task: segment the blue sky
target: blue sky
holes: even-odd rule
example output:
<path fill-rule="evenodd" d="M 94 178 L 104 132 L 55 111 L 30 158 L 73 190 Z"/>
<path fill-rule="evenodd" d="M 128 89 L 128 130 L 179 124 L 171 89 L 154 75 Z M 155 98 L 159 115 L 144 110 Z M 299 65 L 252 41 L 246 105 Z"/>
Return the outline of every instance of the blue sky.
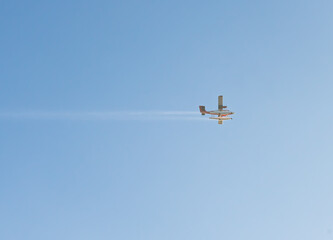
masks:
<path fill-rule="evenodd" d="M 83 239 L 151 240 L 216 239 L 252 240 L 281 239 L 323 240 L 333 239 L 332 111 L 333 5 L 332 1 L 258 1 L 84 1 L 0 1 L 0 8 L 0 213 L 0 238 L 9 240 L 24 239 Z M 198 105 L 206 105 L 207 109 L 217 108 L 217 96 L 223 94 L 225 105 L 235 112 L 234 119 L 220 126 L 214 121 L 178 118 L 144 119 L 115 119 L 56 117 L 26 117 L 23 113 L 62 113 L 113 112 L 198 111 Z M 7 117 L 8 112 L 22 117 Z"/>

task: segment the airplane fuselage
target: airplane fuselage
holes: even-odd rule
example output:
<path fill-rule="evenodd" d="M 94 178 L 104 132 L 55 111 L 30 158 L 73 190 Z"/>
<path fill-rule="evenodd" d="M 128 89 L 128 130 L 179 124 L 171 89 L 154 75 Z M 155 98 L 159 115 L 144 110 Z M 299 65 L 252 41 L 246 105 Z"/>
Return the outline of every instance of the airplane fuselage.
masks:
<path fill-rule="evenodd" d="M 234 114 L 234 113 L 228 110 L 212 110 L 214 111 L 209 111 L 205 112 L 208 114 L 215 115 L 220 115 L 225 116 L 229 115 Z"/>

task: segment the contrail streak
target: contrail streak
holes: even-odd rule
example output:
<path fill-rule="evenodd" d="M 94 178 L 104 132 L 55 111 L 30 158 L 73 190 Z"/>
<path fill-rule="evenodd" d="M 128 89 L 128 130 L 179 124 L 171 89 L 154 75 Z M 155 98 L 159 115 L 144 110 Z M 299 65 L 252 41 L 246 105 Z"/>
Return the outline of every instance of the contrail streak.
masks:
<path fill-rule="evenodd" d="M 4 120 L 5 119 L 19 119 L 42 120 L 205 120 L 205 118 L 201 118 L 200 113 L 193 111 L 23 111 L 19 112 L 0 112 L 0 119 Z"/>

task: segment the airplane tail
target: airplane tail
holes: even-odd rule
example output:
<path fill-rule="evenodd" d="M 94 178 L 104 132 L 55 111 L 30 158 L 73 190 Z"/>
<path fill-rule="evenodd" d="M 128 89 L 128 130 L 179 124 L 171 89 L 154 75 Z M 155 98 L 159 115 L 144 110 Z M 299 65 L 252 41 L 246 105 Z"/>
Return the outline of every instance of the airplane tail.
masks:
<path fill-rule="evenodd" d="M 206 106 L 199 106 L 200 111 L 202 115 L 205 115 L 206 112 L 205 107 Z"/>

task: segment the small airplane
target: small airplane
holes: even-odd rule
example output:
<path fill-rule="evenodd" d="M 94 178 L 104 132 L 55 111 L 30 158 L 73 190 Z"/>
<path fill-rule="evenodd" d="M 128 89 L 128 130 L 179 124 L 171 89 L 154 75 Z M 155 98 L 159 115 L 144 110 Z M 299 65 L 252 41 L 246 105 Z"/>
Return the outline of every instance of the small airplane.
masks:
<path fill-rule="evenodd" d="M 218 124 L 222 124 L 224 120 L 229 120 L 233 118 L 227 116 L 234 114 L 234 112 L 232 112 L 226 109 L 227 107 L 228 106 L 223 106 L 223 96 L 218 96 L 218 110 L 210 111 L 206 111 L 205 106 L 199 106 L 200 111 L 202 115 L 208 114 L 213 115 L 217 115 L 217 117 L 212 116 L 208 118 L 218 120 Z"/>

